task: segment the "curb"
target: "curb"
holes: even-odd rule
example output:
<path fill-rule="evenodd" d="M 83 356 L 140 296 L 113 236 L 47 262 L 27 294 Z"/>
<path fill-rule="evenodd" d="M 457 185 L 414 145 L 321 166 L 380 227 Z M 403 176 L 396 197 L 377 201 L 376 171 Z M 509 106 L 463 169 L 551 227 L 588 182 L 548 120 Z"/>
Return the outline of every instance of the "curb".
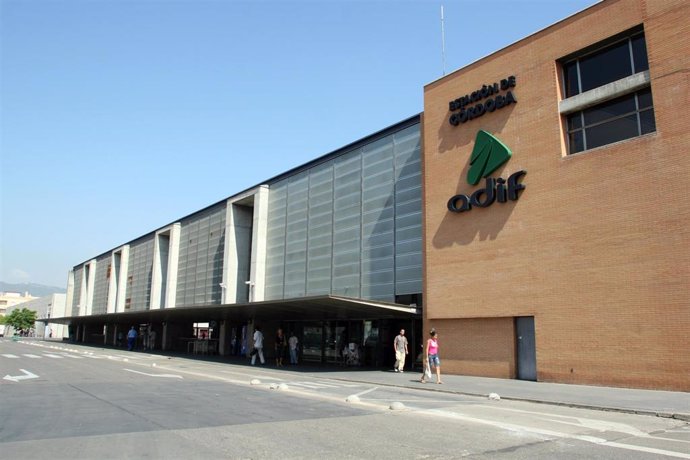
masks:
<path fill-rule="evenodd" d="M 624 413 L 673 419 L 690 422 L 690 413 L 661 412 L 652 410 L 636 409 L 599 405 L 557 401 L 553 401 L 523 397 L 507 396 L 500 395 L 502 400 L 518 401 L 558 406 L 610 412 Z M 447 387 L 439 388 L 434 386 L 414 387 L 408 385 L 380 382 L 374 382 L 366 380 L 349 379 L 340 377 L 329 377 L 329 379 L 334 380 L 362 383 L 398 388 L 402 388 L 427 391 L 461 395 L 485 398 L 488 398 L 488 394 L 475 393 L 449 389 Z"/>

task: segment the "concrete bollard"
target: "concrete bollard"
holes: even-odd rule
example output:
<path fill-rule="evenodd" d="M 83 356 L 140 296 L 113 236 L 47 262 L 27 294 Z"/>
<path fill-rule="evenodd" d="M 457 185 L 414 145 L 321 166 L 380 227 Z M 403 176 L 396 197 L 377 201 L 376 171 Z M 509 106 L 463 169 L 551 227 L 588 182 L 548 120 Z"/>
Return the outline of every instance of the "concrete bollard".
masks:
<path fill-rule="evenodd" d="M 389 407 L 390 410 L 399 411 L 399 410 L 403 410 L 406 408 L 404 404 L 401 402 L 393 402 Z"/>

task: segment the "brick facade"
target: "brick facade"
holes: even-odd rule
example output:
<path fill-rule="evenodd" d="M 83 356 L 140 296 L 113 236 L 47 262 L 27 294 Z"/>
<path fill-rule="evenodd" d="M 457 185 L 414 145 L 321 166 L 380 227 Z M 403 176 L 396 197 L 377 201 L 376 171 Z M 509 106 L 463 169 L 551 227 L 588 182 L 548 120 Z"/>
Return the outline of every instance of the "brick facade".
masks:
<path fill-rule="evenodd" d="M 690 136 L 688 132 L 690 3 L 683 1 L 606 0 L 426 86 L 423 121 L 424 161 L 425 329 L 438 328 L 444 372 L 511 378 L 516 377 L 515 317 L 533 315 L 536 329 L 537 379 L 542 381 L 690 391 L 690 178 Z M 567 156 L 564 120 L 559 113 L 562 80 L 558 59 L 639 25 L 644 26 L 657 132 Z M 459 193 L 469 194 L 480 187 L 467 184 L 468 160 L 478 129 L 493 133 L 514 152 L 512 158 L 491 175 L 506 178 L 517 170 L 526 170 L 520 199 L 460 213 L 450 213 L 446 206 L 450 197 Z M 518 102 L 454 127 L 449 122 L 449 102 L 513 74 L 517 78 L 513 92 Z"/>

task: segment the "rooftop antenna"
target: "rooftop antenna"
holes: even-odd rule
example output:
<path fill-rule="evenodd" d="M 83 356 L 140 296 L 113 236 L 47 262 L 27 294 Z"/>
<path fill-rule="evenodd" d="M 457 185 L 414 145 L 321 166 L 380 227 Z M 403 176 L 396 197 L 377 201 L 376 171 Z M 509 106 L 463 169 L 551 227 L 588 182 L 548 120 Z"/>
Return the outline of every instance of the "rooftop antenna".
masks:
<path fill-rule="evenodd" d="M 442 52 L 442 67 L 443 75 L 444 77 L 446 73 L 446 69 L 445 46 L 445 40 L 444 17 L 444 7 L 442 3 L 441 6 L 441 14 L 440 18 L 441 18 Z"/>

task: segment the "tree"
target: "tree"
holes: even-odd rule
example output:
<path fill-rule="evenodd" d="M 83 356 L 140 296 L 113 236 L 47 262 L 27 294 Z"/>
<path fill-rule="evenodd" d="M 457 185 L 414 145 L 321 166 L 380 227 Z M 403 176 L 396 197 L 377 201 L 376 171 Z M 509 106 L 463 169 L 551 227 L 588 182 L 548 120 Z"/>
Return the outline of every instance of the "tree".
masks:
<path fill-rule="evenodd" d="M 17 309 L 13 310 L 9 315 L 5 317 L 5 324 L 9 325 L 18 331 L 27 331 L 31 329 L 34 325 L 37 316 L 37 312 L 26 308 L 22 308 L 21 310 Z"/>

